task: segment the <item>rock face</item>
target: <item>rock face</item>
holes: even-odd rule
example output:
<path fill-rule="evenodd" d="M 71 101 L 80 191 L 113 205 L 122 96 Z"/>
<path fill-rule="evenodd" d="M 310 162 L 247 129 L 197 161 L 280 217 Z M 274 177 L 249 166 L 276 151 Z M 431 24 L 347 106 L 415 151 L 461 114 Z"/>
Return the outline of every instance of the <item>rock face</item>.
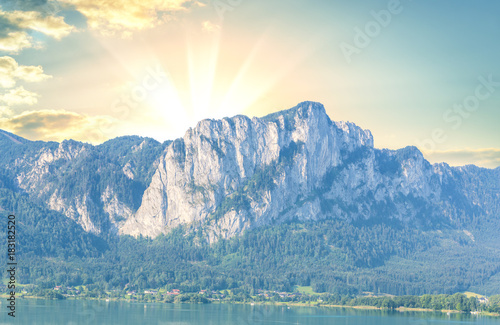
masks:
<path fill-rule="evenodd" d="M 140 199 L 154 171 L 154 163 L 168 143 L 161 144 L 151 139 L 136 137 L 124 137 L 115 139 L 98 146 L 94 146 L 70 140 L 59 143 L 51 142 L 29 141 L 0 130 L 0 152 L 4 158 L 0 163 L 0 187 L 28 194 L 32 202 L 60 212 L 79 223 L 85 231 L 102 236 L 108 232 L 117 233 L 122 224 L 136 211 L 140 203 Z"/>
<path fill-rule="evenodd" d="M 268 116 L 262 119 L 239 116 L 230 119 L 201 121 L 195 128 L 187 131 L 184 138 L 174 141 L 161 158 L 149 188 L 145 192 L 141 206 L 135 215 L 126 222 L 120 232 L 134 235 L 143 234 L 155 236 L 181 224 L 208 224 L 210 238 L 233 236 L 249 228 L 298 217 L 302 219 L 318 218 L 320 213 L 319 202 L 312 200 L 290 209 L 300 196 L 306 196 L 321 185 L 322 179 L 329 169 L 340 164 L 343 154 L 365 147 L 373 148 L 373 140 L 370 132 L 348 123 L 332 123 L 321 104 L 307 102 L 289 110 Z"/>
<path fill-rule="evenodd" d="M 13 158 L 14 162 L 1 164 L 1 175 L 5 183 L 75 220 L 87 231 L 99 234 L 110 232 L 154 237 L 181 225 L 188 225 L 195 231 L 201 231 L 210 242 L 240 234 L 247 229 L 294 220 L 315 220 L 329 218 L 340 218 L 353 222 L 389 222 L 426 227 L 441 225 L 461 227 L 479 218 L 499 218 L 500 169 L 490 170 L 472 166 L 453 168 L 445 164 L 430 165 L 414 146 L 398 150 L 380 150 L 374 148 L 372 134 L 351 123 L 331 121 L 321 103 L 305 102 L 291 109 L 260 118 L 240 116 L 218 120 L 204 120 L 178 140 L 161 144 L 153 140 L 136 137 L 118 138 L 96 147 L 68 140 L 60 144 L 33 142 L 2 132 L 4 147 L 22 149 Z"/>

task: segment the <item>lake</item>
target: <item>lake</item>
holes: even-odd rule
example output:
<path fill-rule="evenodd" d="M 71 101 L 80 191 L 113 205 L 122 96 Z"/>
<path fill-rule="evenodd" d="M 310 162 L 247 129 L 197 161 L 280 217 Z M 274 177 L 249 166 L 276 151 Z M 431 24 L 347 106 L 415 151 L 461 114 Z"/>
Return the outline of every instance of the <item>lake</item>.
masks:
<path fill-rule="evenodd" d="M 62 324 L 66 325 L 89 324 L 120 324 L 189 325 L 193 324 L 238 325 L 292 324 L 311 325 L 335 324 L 350 325 L 361 324 L 365 325 L 418 324 L 500 324 L 500 318 L 482 317 L 481 316 L 422 312 L 393 312 L 374 310 L 358 310 L 346 308 L 264 306 L 217 304 L 200 305 L 184 304 L 177 305 L 169 304 L 153 304 L 118 302 L 72 300 L 57 301 L 49 300 L 22 299 L 17 301 L 15 322 L 7 314 L 6 304 L 2 300 L 0 324 L 12 324 L 49 325 Z"/>

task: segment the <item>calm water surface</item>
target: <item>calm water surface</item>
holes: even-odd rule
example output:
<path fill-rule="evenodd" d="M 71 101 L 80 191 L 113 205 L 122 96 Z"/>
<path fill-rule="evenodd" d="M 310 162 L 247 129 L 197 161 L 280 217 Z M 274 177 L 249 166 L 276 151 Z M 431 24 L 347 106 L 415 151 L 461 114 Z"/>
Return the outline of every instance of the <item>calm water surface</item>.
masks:
<path fill-rule="evenodd" d="M 48 324 L 52 325 L 59 324 L 71 325 L 82 324 L 143 324 L 174 325 L 209 324 L 213 325 L 278 324 L 323 325 L 329 324 L 338 325 L 350 325 L 365 324 L 370 325 L 423 324 L 491 324 L 500 325 L 500 318 L 481 317 L 469 315 L 464 315 L 421 312 L 389 312 L 373 310 L 362 310 L 327 308 L 286 307 L 215 304 L 203 305 L 190 305 L 154 304 L 115 302 L 84 301 L 76 300 L 57 301 L 24 299 L 17 301 L 15 320 L 8 316 L 5 301 L 1 305 L 0 324 Z"/>

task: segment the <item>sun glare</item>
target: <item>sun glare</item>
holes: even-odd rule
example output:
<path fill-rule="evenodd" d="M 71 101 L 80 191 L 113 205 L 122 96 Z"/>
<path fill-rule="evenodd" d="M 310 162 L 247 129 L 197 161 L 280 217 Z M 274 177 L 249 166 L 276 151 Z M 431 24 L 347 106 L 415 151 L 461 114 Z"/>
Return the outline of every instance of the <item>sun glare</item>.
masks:
<path fill-rule="evenodd" d="M 155 72 L 166 77 L 156 88 L 148 90 L 147 99 L 141 103 L 141 114 L 148 115 L 147 119 L 132 122 L 144 124 L 145 133 L 160 140 L 172 139 L 182 137 L 187 129 L 194 126 L 201 120 L 208 118 L 221 118 L 244 114 L 251 109 L 253 105 L 266 95 L 282 80 L 317 49 L 324 41 L 320 38 L 314 38 L 302 47 L 293 51 L 285 47 L 279 47 L 272 42 L 272 30 L 269 29 L 256 39 L 254 44 L 244 49 L 233 45 L 231 49 L 220 47 L 223 36 L 223 28 L 200 32 L 186 27 L 184 55 L 176 57 L 178 64 L 168 69 L 165 59 L 171 54 L 164 52 L 163 57 L 156 49 L 142 49 L 158 62 Z M 137 76 L 134 85 L 144 83 L 144 71 L 148 71 L 150 63 L 143 60 L 142 64 L 127 65 L 127 54 L 114 52 L 114 56 L 118 57 L 131 76 Z M 275 53 L 271 57 L 268 53 Z"/>

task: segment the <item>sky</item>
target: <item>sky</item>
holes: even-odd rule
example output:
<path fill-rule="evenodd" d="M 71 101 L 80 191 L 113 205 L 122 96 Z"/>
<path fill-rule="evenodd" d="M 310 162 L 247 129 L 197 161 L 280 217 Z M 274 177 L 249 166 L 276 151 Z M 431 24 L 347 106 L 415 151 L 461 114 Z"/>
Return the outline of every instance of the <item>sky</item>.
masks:
<path fill-rule="evenodd" d="M 294 106 L 303 101 L 321 101 L 332 120 L 353 122 L 373 133 L 376 147 L 395 149 L 416 145 L 431 162 L 445 162 L 457 166 L 471 164 L 492 168 L 500 166 L 500 18 L 500 1 L 441 0 L 365 0 L 361 1 L 313 0 L 58 0 L 0 0 L 0 128 L 31 140 L 56 141 L 71 139 L 98 144 L 117 136 L 136 135 L 152 137 L 160 141 L 182 137 L 186 130 L 204 118 L 219 118 L 241 114 L 258 117 Z"/>

